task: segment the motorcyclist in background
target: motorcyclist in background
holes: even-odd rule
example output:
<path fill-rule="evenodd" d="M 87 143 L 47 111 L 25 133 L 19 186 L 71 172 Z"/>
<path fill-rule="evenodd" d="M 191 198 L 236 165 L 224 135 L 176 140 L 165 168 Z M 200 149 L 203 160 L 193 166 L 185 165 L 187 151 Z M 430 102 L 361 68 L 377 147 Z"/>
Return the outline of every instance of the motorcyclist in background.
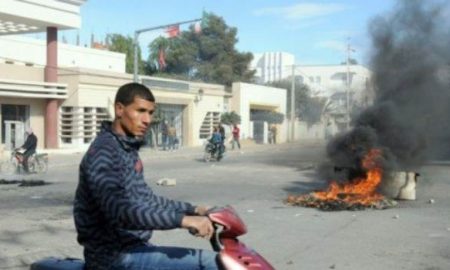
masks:
<path fill-rule="evenodd" d="M 223 153 L 223 137 L 218 127 L 214 127 L 212 135 L 209 141 L 210 141 L 214 146 L 215 151 L 219 151 L 219 157 L 221 157 Z"/>

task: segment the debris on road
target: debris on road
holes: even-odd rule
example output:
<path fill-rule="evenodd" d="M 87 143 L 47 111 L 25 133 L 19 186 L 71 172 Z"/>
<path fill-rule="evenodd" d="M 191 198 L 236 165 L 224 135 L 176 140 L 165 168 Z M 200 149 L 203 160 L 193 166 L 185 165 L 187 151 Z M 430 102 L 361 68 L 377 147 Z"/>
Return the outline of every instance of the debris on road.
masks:
<path fill-rule="evenodd" d="M 6 185 L 17 184 L 18 184 L 19 187 L 23 187 L 38 186 L 47 185 L 51 183 L 47 182 L 43 181 L 45 180 L 24 180 L 26 179 L 18 180 L 10 180 L 0 179 L 0 184 Z"/>
<path fill-rule="evenodd" d="M 429 199 L 428 203 L 430 204 L 434 204 L 435 202 L 435 200 L 433 199 Z"/>
<path fill-rule="evenodd" d="M 349 203 L 345 199 L 327 200 L 329 199 L 324 200 L 316 197 L 314 193 L 297 196 L 290 195 L 285 202 L 290 205 L 296 206 L 311 207 L 326 211 L 356 210 L 373 209 L 386 209 L 395 207 L 398 203 L 394 200 L 385 198 L 375 201 L 368 203 L 353 202 Z"/>
<path fill-rule="evenodd" d="M 166 186 L 175 186 L 176 184 L 176 179 L 172 178 L 161 178 L 163 179 L 159 179 L 156 183 L 157 185 Z"/>

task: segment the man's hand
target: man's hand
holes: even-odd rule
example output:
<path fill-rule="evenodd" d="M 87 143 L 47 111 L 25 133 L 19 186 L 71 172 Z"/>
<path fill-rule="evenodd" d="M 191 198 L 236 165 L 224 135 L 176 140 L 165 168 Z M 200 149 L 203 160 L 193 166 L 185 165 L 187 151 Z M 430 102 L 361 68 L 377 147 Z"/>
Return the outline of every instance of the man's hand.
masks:
<path fill-rule="evenodd" d="M 211 210 L 211 207 L 207 206 L 197 206 L 195 209 L 195 214 L 201 216 L 206 216 L 207 213 L 210 208 Z"/>
<path fill-rule="evenodd" d="M 183 228 L 196 230 L 196 236 L 198 236 L 206 239 L 210 239 L 214 233 L 214 229 L 212 223 L 209 219 L 209 218 L 201 216 L 184 216 L 182 220 L 182 224 L 181 225 Z"/>

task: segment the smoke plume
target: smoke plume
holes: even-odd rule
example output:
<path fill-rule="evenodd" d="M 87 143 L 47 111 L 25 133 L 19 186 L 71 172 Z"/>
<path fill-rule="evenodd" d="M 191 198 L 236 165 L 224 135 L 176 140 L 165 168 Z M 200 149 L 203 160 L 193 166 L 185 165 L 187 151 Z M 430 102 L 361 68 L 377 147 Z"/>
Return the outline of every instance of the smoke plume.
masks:
<path fill-rule="evenodd" d="M 382 166 L 387 170 L 405 170 L 417 168 L 427 160 L 450 158 L 450 85 L 449 81 L 450 67 L 450 23 L 444 16 L 449 7 L 445 2 L 410 0 L 398 1 L 393 13 L 374 18 L 368 26 L 372 38 L 373 50 L 370 67 L 373 72 L 373 84 L 375 91 L 375 99 L 373 105 L 352 119 L 352 128 L 349 132 L 337 136 L 327 144 L 327 152 L 331 163 L 336 166 L 349 168 L 356 174 L 363 173 L 360 163 L 362 158 L 368 150 L 375 147 L 383 150 Z"/>

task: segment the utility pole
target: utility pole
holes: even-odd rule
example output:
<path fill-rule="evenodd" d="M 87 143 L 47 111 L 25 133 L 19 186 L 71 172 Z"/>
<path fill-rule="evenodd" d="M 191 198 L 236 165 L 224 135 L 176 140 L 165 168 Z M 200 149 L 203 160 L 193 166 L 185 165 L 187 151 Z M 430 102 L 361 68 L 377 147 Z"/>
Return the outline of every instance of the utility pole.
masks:
<path fill-rule="evenodd" d="M 295 64 L 293 64 L 292 67 L 292 71 L 291 90 L 291 111 L 290 109 L 291 115 L 291 132 L 290 136 L 291 140 L 289 141 L 293 142 L 295 139 Z"/>
<path fill-rule="evenodd" d="M 201 19 L 196 19 L 192 20 L 179 22 L 168 24 L 153 27 L 136 30 L 134 34 L 133 46 L 134 50 L 133 75 L 133 80 L 134 82 L 138 82 L 138 45 L 139 47 L 138 41 L 139 35 L 142 33 L 155 30 L 162 29 L 166 28 L 170 26 L 185 24 L 200 21 L 203 19 L 199 18 Z"/>
<path fill-rule="evenodd" d="M 347 69 L 346 76 L 346 127 L 348 131 L 350 127 L 350 112 L 351 108 L 350 103 L 350 52 L 354 51 L 354 49 L 352 49 L 349 42 L 347 44 L 347 52 L 346 65 Z"/>

